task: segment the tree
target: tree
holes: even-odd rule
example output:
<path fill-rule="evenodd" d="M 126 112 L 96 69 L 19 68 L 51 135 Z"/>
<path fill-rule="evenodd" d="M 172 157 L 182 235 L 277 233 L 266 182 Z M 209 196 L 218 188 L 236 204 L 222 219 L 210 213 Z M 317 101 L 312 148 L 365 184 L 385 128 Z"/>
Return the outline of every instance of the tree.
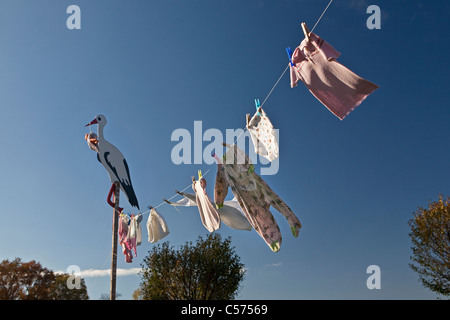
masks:
<path fill-rule="evenodd" d="M 110 300 L 110 293 L 102 293 L 99 299 L 100 300 Z M 120 293 L 116 293 L 116 296 L 115 294 L 116 299 L 117 299 L 122 296 Z"/>
<path fill-rule="evenodd" d="M 89 298 L 86 285 L 84 279 L 82 278 L 79 279 L 80 283 L 80 288 L 74 288 L 70 289 L 67 284 L 68 279 L 72 275 L 66 274 L 56 274 L 55 279 L 51 284 L 51 300 L 88 300 Z"/>
<path fill-rule="evenodd" d="M 240 258 L 235 252 L 234 247 L 231 247 L 231 238 L 229 237 L 222 241 L 220 234 L 211 232 L 205 240 L 199 235 L 195 246 L 192 242 L 187 242 L 177 250 L 170 246 L 168 241 L 153 247 L 148 256 L 144 258 L 142 265 L 140 286 L 133 294 L 133 299 L 152 300 L 223 300 L 234 299 L 245 275 L 244 265 L 240 262 Z"/>
<path fill-rule="evenodd" d="M 441 194 L 438 201 L 430 202 L 427 209 L 420 207 L 417 211 L 413 213 L 413 218 L 408 222 L 411 229 L 409 235 L 412 242 L 412 248 L 413 256 L 410 257 L 413 263 L 409 264 L 411 269 L 419 274 L 419 278 L 423 285 L 434 292 L 447 296 L 450 296 L 450 197 L 444 199 Z"/>
<path fill-rule="evenodd" d="M 67 280 L 69 275 L 65 274 L 61 274 L 56 275 L 50 270 L 41 266 L 41 264 L 35 261 L 26 262 L 22 262 L 20 258 L 17 258 L 12 261 L 4 260 L 0 263 L 0 300 L 60 300 L 83 299 L 88 299 L 87 290 L 82 278 L 80 289 L 73 289 L 71 290 L 67 288 Z"/>

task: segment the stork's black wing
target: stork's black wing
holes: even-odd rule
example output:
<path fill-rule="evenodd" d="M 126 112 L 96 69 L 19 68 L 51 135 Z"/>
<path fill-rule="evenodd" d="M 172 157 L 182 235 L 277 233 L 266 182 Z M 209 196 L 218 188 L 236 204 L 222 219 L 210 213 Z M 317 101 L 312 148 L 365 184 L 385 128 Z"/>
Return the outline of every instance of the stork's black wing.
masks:
<path fill-rule="evenodd" d="M 118 176 L 117 170 L 111 163 L 108 159 L 109 152 L 105 152 L 104 155 L 105 162 L 112 171 L 119 182 L 121 186 L 121 188 L 125 194 L 129 202 L 132 206 L 136 207 L 140 210 L 137 198 L 134 191 L 131 181 L 131 179 L 128 166 L 126 161 L 124 158 L 123 163 L 127 174 L 128 182 L 130 183 L 127 183 Z"/>

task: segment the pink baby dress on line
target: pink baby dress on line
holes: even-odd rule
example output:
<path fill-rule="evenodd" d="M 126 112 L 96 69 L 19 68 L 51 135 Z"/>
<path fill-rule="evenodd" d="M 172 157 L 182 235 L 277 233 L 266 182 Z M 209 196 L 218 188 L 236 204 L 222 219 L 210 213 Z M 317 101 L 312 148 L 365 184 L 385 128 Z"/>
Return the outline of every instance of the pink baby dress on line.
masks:
<path fill-rule="evenodd" d="M 335 115 L 342 120 L 353 110 L 363 102 L 366 97 L 379 87 L 378 86 L 360 77 L 335 60 L 341 55 L 332 46 L 313 33 L 310 33 L 310 41 L 304 39 L 294 52 L 291 59 L 294 66 L 290 65 L 291 88 L 297 86 L 298 81 L 302 81 L 314 96 L 320 101 Z"/>

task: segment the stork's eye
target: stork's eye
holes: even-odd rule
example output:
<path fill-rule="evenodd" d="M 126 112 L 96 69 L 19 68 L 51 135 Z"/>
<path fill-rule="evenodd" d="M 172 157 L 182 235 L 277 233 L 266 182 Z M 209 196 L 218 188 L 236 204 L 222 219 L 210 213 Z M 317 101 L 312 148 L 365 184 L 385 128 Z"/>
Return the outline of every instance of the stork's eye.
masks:
<path fill-rule="evenodd" d="M 97 120 L 100 121 L 101 121 L 101 117 L 98 117 Z"/>

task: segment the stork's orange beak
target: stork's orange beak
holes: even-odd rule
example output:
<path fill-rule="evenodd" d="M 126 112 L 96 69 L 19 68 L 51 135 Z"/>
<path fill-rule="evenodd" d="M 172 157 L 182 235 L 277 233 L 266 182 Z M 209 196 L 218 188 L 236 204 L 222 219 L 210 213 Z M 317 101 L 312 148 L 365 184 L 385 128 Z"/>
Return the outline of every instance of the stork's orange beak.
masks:
<path fill-rule="evenodd" d="M 93 120 L 84 127 L 86 127 L 91 125 L 99 123 L 98 122 L 96 118 Z"/>

